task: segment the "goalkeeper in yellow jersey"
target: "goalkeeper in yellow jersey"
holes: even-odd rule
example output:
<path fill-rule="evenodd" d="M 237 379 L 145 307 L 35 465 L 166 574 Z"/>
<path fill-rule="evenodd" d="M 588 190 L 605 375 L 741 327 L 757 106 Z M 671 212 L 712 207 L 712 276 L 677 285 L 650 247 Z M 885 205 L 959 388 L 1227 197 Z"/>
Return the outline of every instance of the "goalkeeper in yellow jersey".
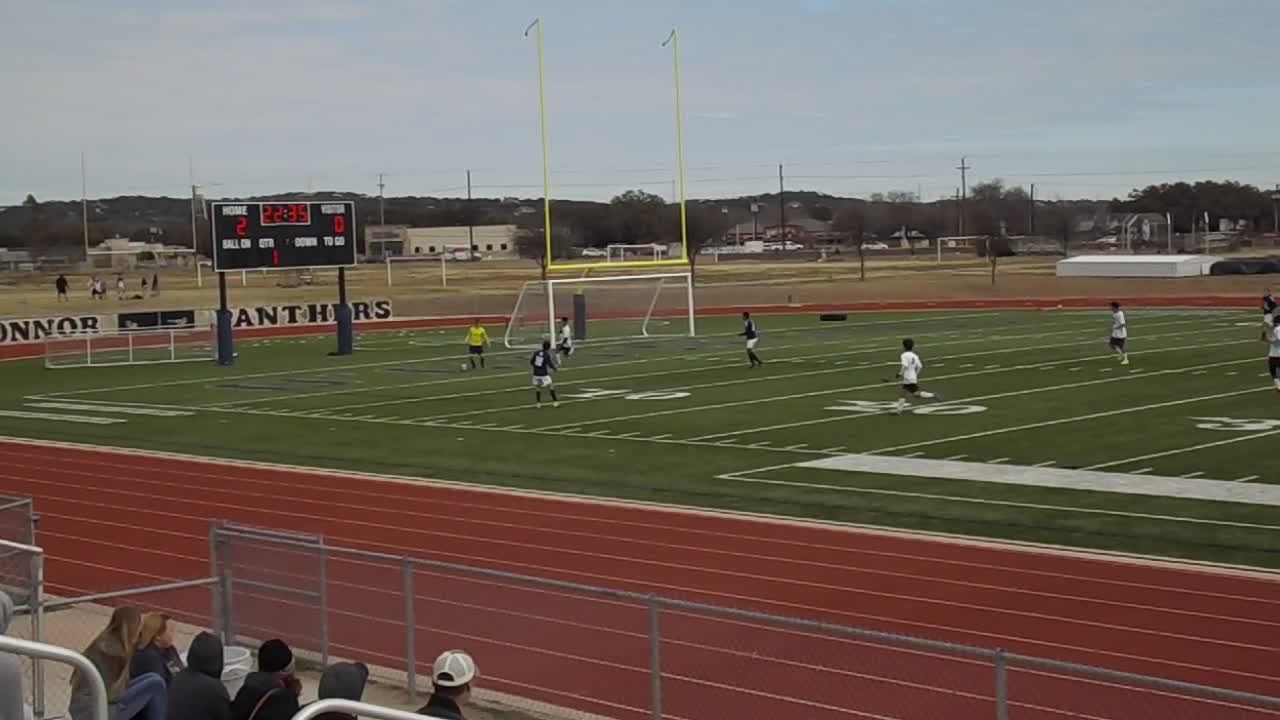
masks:
<path fill-rule="evenodd" d="M 478 361 L 478 367 L 485 368 L 484 352 L 490 342 L 487 332 L 477 317 L 467 331 L 467 343 L 471 368 L 476 370 Z"/>

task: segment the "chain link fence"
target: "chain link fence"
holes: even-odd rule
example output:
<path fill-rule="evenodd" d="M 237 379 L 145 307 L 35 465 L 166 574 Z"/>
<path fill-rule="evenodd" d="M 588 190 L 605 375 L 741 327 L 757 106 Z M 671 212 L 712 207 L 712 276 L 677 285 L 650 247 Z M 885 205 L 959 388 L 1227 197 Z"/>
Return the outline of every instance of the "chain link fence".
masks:
<path fill-rule="evenodd" d="M 317 658 L 355 658 L 383 668 L 381 680 L 402 684 L 413 697 L 430 687 L 420 673 L 442 649 L 466 648 L 484 668 L 482 691 L 499 694 L 506 703 L 564 718 L 689 719 L 736 717 L 875 718 L 1059 718 L 1064 717 L 1273 720 L 1280 712 L 1280 699 L 980 648 L 803 619 L 590 586 L 527 575 L 325 545 L 323 538 L 217 524 L 210 529 L 216 567 L 220 568 L 227 624 L 246 645 L 273 636 L 288 637 Z"/>

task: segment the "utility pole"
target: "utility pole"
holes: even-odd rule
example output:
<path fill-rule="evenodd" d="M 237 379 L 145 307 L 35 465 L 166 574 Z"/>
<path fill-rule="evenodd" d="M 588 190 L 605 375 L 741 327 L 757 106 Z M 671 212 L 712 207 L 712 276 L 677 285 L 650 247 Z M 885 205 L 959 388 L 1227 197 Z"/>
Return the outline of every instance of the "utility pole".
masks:
<path fill-rule="evenodd" d="M 467 209 L 469 248 L 471 256 L 469 259 L 473 259 L 476 252 L 476 247 L 474 239 L 474 235 L 472 197 L 472 187 L 471 172 L 468 168 L 466 172 L 467 200 Z"/>
<path fill-rule="evenodd" d="M 1030 186 L 1029 204 L 1028 211 L 1028 235 L 1034 235 L 1035 229 L 1035 185 L 1033 182 Z"/>
<path fill-rule="evenodd" d="M 778 168 L 779 190 L 779 230 L 782 242 L 786 242 L 786 233 L 785 229 L 786 223 L 785 219 L 786 215 L 786 209 L 783 165 L 779 164 Z"/>
<path fill-rule="evenodd" d="M 954 195 L 954 200 L 956 204 L 957 214 L 957 236 L 963 236 L 963 221 L 962 208 L 960 200 L 961 197 L 960 188 L 956 187 Z"/>
<path fill-rule="evenodd" d="M 86 262 L 90 261 L 89 250 L 89 237 L 88 224 L 87 201 L 87 188 L 85 154 L 82 150 L 81 155 L 82 202 L 82 228 Z"/>
<path fill-rule="evenodd" d="M 1273 232 L 1280 235 L 1280 184 L 1276 184 L 1275 192 L 1272 194 L 1271 198 L 1273 202 Z"/>
<path fill-rule="evenodd" d="M 379 225 L 385 226 L 385 202 L 384 192 L 385 186 L 383 173 L 379 173 L 378 177 L 379 199 Z"/>
<path fill-rule="evenodd" d="M 967 171 L 973 168 L 967 165 L 967 158 L 962 156 L 961 164 L 955 168 L 961 172 L 961 184 L 959 202 L 959 235 L 964 236 L 964 206 L 967 199 Z"/>

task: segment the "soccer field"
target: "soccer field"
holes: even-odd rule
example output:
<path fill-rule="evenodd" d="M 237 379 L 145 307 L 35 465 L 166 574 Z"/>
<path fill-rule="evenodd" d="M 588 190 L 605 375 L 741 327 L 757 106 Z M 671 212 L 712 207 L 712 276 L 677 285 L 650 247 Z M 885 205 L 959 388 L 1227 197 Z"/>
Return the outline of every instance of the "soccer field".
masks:
<path fill-rule="evenodd" d="M 1 365 L 0 434 L 433 478 L 1274 567 L 1280 567 L 1280 398 L 1270 388 L 1256 314 L 1239 310 L 1132 310 L 1128 312 L 1132 364 L 1122 367 L 1106 348 L 1111 316 L 1105 311 L 944 311 L 855 314 L 847 322 L 823 323 L 814 315 L 759 316 L 761 368 L 748 369 L 736 317 L 701 318 L 698 338 L 586 340 L 557 378 L 561 406 L 534 408 L 526 351 L 491 350 L 486 370 L 463 371 L 462 329 L 370 332 L 359 337 L 356 356 L 330 357 L 331 336 L 241 341 L 237 365 L 224 369 L 209 363 L 46 370 L 35 360 Z M 940 393 L 946 402 L 915 405 L 901 416 L 888 413 L 898 389 L 893 379 L 902 337 L 912 337 L 925 364 L 922 385 Z M 591 326 L 592 336 L 609 335 L 607 326 Z"/>

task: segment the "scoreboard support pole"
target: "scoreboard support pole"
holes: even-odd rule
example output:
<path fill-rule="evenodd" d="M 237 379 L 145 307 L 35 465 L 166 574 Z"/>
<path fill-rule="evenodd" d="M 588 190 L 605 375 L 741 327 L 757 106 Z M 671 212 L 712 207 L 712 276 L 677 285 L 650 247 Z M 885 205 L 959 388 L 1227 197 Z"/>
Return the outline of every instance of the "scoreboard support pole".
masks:
<path fill-rule="evenodd" d="M 217 273 L 219 285 L 219 296 L 220 304 L 216 316 L 217 354 L 217 361 L 219 365 L 227 366 L 233 364 L 236 355 L 234 351 L 232 325 L 232 314 L 229 308 L 226 275 L 225 271 Z"/>
<path fill-rule="evenodd" d="M 334 355 L 352 355 L 354 345 L 352 307 L 347 303 L 346 267 L 338 267 L 338 278 L 339 300 L 335 310 L 335 315 L 337 334 L 337 349 Z"/>

